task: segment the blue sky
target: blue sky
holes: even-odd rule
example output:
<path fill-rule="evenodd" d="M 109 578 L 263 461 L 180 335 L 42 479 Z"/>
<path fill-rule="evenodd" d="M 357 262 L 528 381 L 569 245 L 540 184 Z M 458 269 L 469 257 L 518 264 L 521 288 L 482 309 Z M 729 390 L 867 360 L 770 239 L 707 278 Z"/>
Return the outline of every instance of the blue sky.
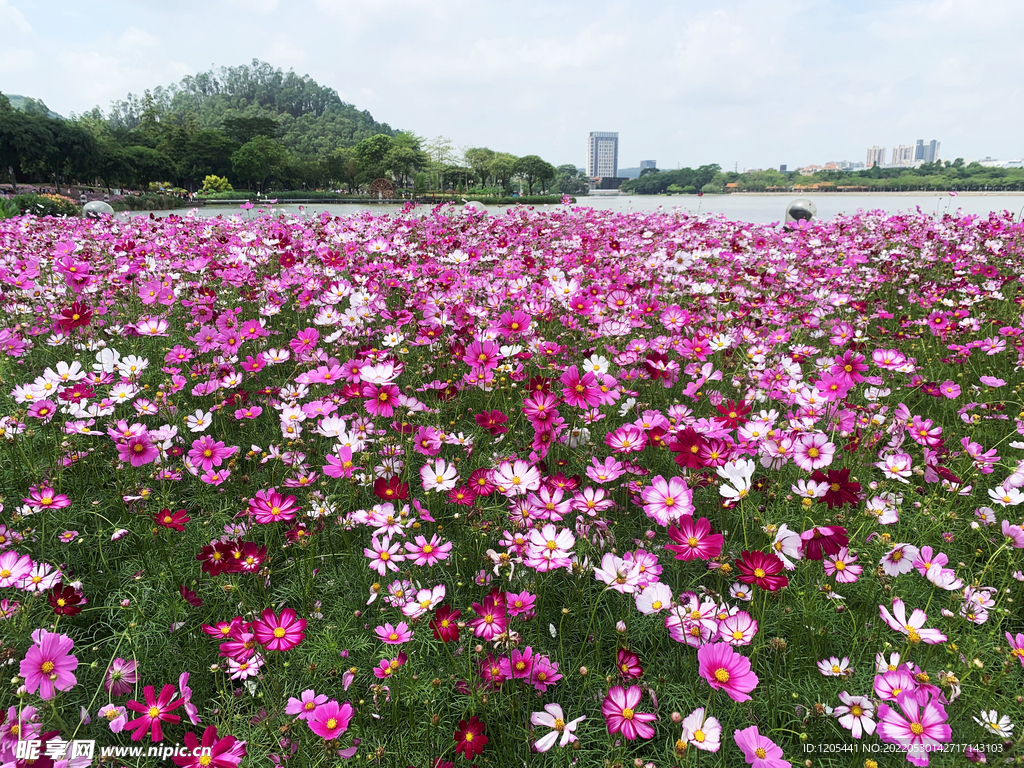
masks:
<path fill-rule="evenodd" d="M 481 0 L 227 0 L 170 4 L 164 0 L 0 0 L 0 91 L 38 97 L 62 115 L 81 112 L 215 66 L 244 64 L 255 58 L 311 76 L 377 119 L 428 137 L 446 135 L 459 147 L 485 146 L 518 154 L 538 154 L 552 162 L 584 165 L 586 134 L 594 130 L 620 132 L 620 167 L 655 158 L 661 168 L 717 162 L 724 167 L 764 167 L 865 159 L 866 148 L 939 139 L 942 158 L 1024 158 L 1024 4 L 1018 0 L 770 0 L 498 3 Z"/>

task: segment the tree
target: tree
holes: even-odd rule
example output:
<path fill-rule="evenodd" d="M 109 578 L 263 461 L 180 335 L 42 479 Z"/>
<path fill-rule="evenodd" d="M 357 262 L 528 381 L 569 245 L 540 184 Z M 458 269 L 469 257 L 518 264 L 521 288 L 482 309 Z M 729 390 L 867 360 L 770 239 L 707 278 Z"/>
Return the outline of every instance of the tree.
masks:
<path fill-rule="evenodd" d="M 523 178 L 528 186 L 529 194 L 533 194 L 533 185 L 539 182 L 544 185 L 546 181 L 554 179 L 555 175 L 555 168 L 537 155 L 528 155 L 519 159 L 515 165 L 515 174 Z"/>
<path fill-rule="evenodd" d="M 284 167 L 288 157 L 287 152 L 281 144 L 266 136 L 259 135 L 244 144 L 231 155 L 232 167 L 236 176 L 256 185 L 261 192 L 268 178 L 280 172 Z"/>
<path fill-rule="evenodd" d="M 511 180 L 516 172 L 516 165 L 519 158 L 509 153 L 496 153 L 489 163 L 491 173 L 495 180 L 506 192 L 509 191 Z"/>
<path fill-rule="evenodd" d="M 424 148 L 428 156 L 430 164 L 430 169 L 436 181 L 435 188 L 440 188 L 441 184 L 442 176 L 445 166 L 451 164 L 454 159 L 454 150 L 452 140 L 443 136 L 437 136 L 426 144 Z"/>
<path fill-rule="evenodd" d="M 589 189 L 589 180 L 586 178 L 585 173 L 572 164 L 560 165 L 555 170 L 555 190 L 561 194 L 570 195 L 576 195 L 585 194 Z"/>
<path fill-rule="evenodd" d="M 392 138 L 385 134 L 379 134 L 362 140 L 356 145 L 354 155 L 359 167 L 358 178 L 359 183 L 369 183 L 378 178 L 386 176 L 388 168 L 385 161 L 392 148 Z"/>

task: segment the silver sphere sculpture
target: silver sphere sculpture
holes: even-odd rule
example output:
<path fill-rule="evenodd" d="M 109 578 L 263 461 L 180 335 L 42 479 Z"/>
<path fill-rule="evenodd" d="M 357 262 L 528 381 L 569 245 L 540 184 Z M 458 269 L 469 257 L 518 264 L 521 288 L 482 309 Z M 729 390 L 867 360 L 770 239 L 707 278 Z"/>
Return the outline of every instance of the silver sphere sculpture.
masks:
<path fill-rule="evenodd" d="M 817 213 L 816 205 L 810 200 L 805 198 L 800 198 L 789 204 L 786 209 L 785 220 L 785 224 L 790 224 L 798 220 L 809 221 L 813 219 Z"/>
<path fill-rule="evenodd" d="M 93 201 L 83 205 L 83 215 L 87 218 L 98 219 L 106 215 L 112 215 L 115 211 L 109 203 L 101 201 Z"/>

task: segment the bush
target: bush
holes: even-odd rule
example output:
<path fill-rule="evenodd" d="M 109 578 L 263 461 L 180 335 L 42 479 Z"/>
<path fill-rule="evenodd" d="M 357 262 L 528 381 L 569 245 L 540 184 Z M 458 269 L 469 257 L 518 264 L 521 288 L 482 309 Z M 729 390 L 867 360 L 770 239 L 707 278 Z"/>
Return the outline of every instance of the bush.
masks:
<path fill-rule="evenodd" d="M 223 192 L 233 192 L 233 188 L 227 178 L 214 175 L 207 175 L 204 179 L 200 194 Z"/>
<path fill-rule="evenodd" d="M 133 211 L 166 210 L 185 207 L 190 207 L 191 203 L 178 197 L 169 195 L 149 193 L 146 194 L 127 196 L 112 205 L 116 211 Z"/>
<path fill-rule="evenodd" d="M 206 192 L 202 190 L 198 194 L 200 198 L 207 200 L 232 200 L 255 199 L 257 195 L 256 191 L 245 189 L 235 189 L 231 190 L 218 192 Z"/>
<path fill-rule="evenodd" d="M 17 205 L 12 199 L 0 198 L 0 219 L 11 218 L 20 214 L 20 211 Z"/>
<path fill-rule="evenodd" d="M 69 198 L 62 195 L 52 194 L 24 194 L 15 196 L 12 200 L 22 214 L 30 214 L 41 217 L 48 216 L 78 216 L 80 212 L 80 206 Z"/>

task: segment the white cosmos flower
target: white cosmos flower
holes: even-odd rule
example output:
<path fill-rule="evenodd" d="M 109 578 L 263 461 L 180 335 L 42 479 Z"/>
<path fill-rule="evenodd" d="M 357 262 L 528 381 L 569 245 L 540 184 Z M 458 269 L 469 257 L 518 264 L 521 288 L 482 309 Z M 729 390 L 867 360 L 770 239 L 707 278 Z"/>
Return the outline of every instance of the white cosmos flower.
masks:
<path fill-rule="evenodd" d="M 190 432 L 197 433 L 201 433 L 206 431 L 212 423 L 212 413 L 205 412 L 198 408 L 194 413 L 186 417 L 186 425 Z"/>
<path fill-rule="evenodd" d="M 559 704 L 553 703 L 545 705 L 543 712 L 536 712 L 531 714 L 531 723 L 536 727 L 545 727 L 553 729 L 534 743 L 537 752 L 545 752 L 549 750 L 559 741 L 559 746 L 563 747 L 577 740 L 574 732 L 579 723 L 586 719 L 585 715 L 567 722 Z"/>
<path fill-rule="evenodd" d="M 731 485 L 721 485 L 719 489 L 721 497 L 731 501 L 738 501 L 747 495 L 751 486 L 751 479 L 756 466 L 752 460 L 744 459 L 736 461 L 731 461 L 722 466 L 717 468 L 717 474 L 724 479 L 728 480 Z"/>

